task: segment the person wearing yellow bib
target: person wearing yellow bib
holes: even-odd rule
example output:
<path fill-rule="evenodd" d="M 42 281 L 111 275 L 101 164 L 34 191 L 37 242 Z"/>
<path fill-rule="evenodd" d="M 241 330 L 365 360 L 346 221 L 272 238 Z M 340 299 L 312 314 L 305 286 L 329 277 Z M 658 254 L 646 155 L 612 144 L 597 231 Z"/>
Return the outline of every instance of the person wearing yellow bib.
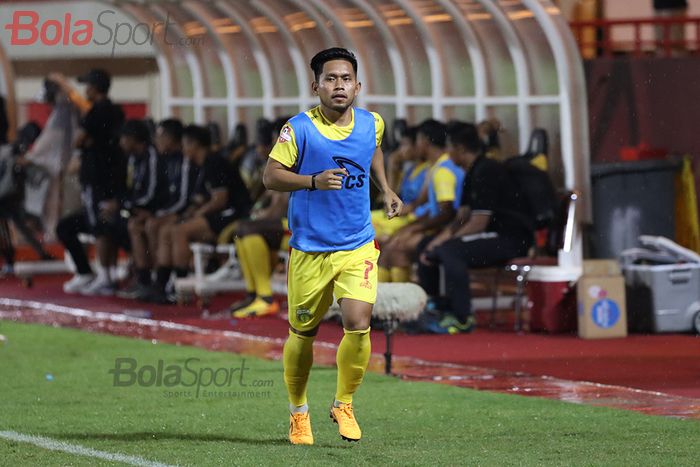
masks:
<path fill-rule="evenodd" d="M 406 206 L 406 210 L 415 214 L 416 220 L 399 229 L 383 247 L 383 254 L 380 261 L 379 282 L 410 282 L 411 265 L 417 258 L 416 254 L 428 243 L 434 234 L 452 220 L 456 212 L 461 196 L 462 183 L 465 176 L 465 171 L 452 161 L 445 149 L 447 128 L 445 124 L 432 119 L 422 122 L 417 131 L 417 149 L 424 154 L 430 166 L 422 192 L 418 199 Z"/>

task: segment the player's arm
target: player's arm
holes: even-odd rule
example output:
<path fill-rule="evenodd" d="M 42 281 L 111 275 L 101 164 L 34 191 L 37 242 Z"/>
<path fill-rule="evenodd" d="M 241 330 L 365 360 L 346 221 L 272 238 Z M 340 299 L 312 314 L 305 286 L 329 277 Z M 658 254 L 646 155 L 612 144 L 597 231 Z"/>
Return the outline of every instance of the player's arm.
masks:
<path fill-rule="evenodd" d="M 454 174 L 446 168 L 438 168 L 432 176 L 433 185 L 438 206 L 438 214 L 432 217 L 421 219 L 417 223 L 417 228 L 424 230 L 432 230 L 445 227 L 454 219 L 455 213 L 454 201 L 456 196 L 457 180 Z"/>
<path fill-rule="evenodd" d="M 210 213 L 224 210 L 228 204 L 228 191 L 224 188 L 220 188 L 212 191 L 210 200 L 198 208 L 195 213 L 196 216 L 203 216 Z"/>
<path fill-rule="evenodd" d="M 342 189 L 343 177 L 348 175 L 347 170 L 340 168 L 330 169 L 314 175 L 302 175 L 295 173 L 278 161 L 272 158 L 268 158 L 267 164 L 263 176 L 263 183 L 267 189 L 277 191 L 288 192 L 306 189 L 331 190 L 338 190 Z"/>
<path fill-rule="evenodd" d="M 467 206 L 461 206 L 458 211 L 453 221 L 440 232 L 425 248 L 420 257 L 420 262 L 427 265 L 431 264 L 432 260 L 428 258 L 433 250 L 447 241 L 453 238 L 458 238 L 463 236 L 481 232 L 488 226 L 489 219 L 483 219 L 481 215 L 472 216 L 471 209 Z"/>
<path fill-rule="evenodd" d="M 408 214 L 413 212 L 419 207 L 424 205 L 428 200 L 428 179 L 426 176 L 426 181 L 423 185 L 420 192 L 418 197 L 411 203 L 405 205 L 402 214 Z"/>
<path fill-rule="evenodd" d="M 91 109 L 92 105 L 89 101 L 82 96 L 73 88 L 65 77 L 61 73 L 53 72 L 49 74 L 48 78 L 59 86 L 60 89 L 66 94 L 68 98 L 75 107 L 79 109 L 81 115 L 84 115 Z"/>
<path fill-rule="evenodd" d="M 453 235 L 453 237 L 457 238 L 468 235 L 480 233 L 486 231 L 491 219 L 491 214 L 483 212 L 473 212 L 468 221 L 457 230 Z"/>
<path fill-rule="evenodd" d="M 431 217 L 427 216 L 418 219 L 415 224 L 416 230 L 426 231 L 444 227 L 452 221 L 455 214 L 455 210 L 452 201 L 447 201 L 443 202 L 439 202 L 438 205 L 439 210 L 437 215 Z"/>
<path fill-rule="evenodd" d="M 375 122 L 375 151 L 372 158 L 370 175 L 373 181 L 383 195 L 383 200 L 386 214 L 389 219 L 400 215 L 403 207 L 403 203 L 390 186 L 387 179 L 385 171 L 384 157 L 381 145 L 385 129 L 384 121 L 378 113 L 372 112 Z"/>
<path fill-rule="evenodd" d="M 306 175 L 300 175 L 291 169 L 296 165 L 299 153 L 295 132 L 289 121 L 282 129 L 278 140 L 269 155 L 263 175 L 263 183 L 267 189 L 282 192 L 288 192 L 307 189 L 312 190 L 316 189 L 323 190 L 342 190 L 343 177 L 348 175 L 347 170 L 339 168 L 331 169 L 316 174 Z"/>
<path fill-rule="evenodd" d="M 401 212 L 403 205 L 402 201 L 391 188 L 389 184 L 385 173 L 383 152 L 381 147 L 376 147 L 371 164 L 371 173 L 373 181 L 383 195 L 385 210 L 388 218 L 390 219 L 396 216 Z"/>

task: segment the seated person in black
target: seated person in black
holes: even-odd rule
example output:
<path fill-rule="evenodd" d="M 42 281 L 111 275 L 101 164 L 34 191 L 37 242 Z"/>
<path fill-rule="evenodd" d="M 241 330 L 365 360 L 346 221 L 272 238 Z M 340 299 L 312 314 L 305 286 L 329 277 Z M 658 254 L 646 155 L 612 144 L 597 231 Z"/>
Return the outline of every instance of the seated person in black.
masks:
<path fill-rule="evenodd" d="M 182 135 L 184 128 L 181 122 L 175 119 L 167 119 L 160 122 L 156 128 L 155 142 L 161 158 L 161 167 L 163 171 L 165 183 L 159 188 L 161 203 L 154 217 L 148 220 L 145 230 L 151 261 L 148 265 L 149 270 L 154 267 L 158 246 L 160 231 L 180 221 L 192 202 L 200 168 L 182 154 Z"/>
<path fill-rule="evenodd" d="M 223 229 L 239 219 L 248 217 L 251 206 L 251 200 L 237 168 L 222 156 L 210 151 L 210 135 L 207 129 L 196 125 L 188 125 L 183 132 L 183 155 L 198 166 L 200 171 L 195 185 L 193 203 L 183 214 L 180 222 L 160 229 L 158 242 L 157 263 L 157 281 L 148 300 L 158 302 L 168 301 L 165 289 L 173 269 L 179 278 L 187 275 L 191 255 L 189 244 L 193 242 L 215 242 Z"/>
<path fill-rule="evenodd" d="M 438 234 L 427 246 L 420 257 L 419 272 L 420 284 L 433 299 L 439 295 L 439 263 L 444 267 L 446 291 L 449 307 L 443 312 L 441 321 L 429 324 L 429 330 L 439 333 L 449 333 L 470 332 L 474 325 L 471 307 L 469 269 L 487 267 L 517 257 L 526 255 L 534 239 L 533 229 L 528 225 L 525 208 L 515 186 L 503 164 L 484 156 L 477 129 L 473 124 L 455 123 L 448 131 L 448 150 L 453 160 L 466 170 L 460 210 L 455 220 Z"/>
<path fill-rule="evenodd" d="M 152 218 L 160 202 L 159 197 L 158 187 L 164 184 L 162 171 L 159 169 L 160 163 L 156 149 L 151 143 L 150 131 L 146 122 L 141 120 L 130 120 L 125 123 L 120 140 L 120 146 L 127 158 L 126 196 L 123 202 L 122 221 L 118 227 L 122 229 L 125 224 L 132 247 L 132 256 L 139 276 L 144 275 L 142 265 L 148 261 L 149 254 L 145 238 L 145 226 L 147 221 Z M 117 293 L 120 297 L 130 298 L 134 288 L 130 287 Z"/>

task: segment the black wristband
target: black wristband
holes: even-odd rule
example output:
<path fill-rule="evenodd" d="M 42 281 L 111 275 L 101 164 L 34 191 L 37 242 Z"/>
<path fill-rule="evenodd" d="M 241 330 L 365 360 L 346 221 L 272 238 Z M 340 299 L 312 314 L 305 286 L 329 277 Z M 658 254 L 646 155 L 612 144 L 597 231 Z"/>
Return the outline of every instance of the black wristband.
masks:
<path fill-rule="evenodd" d="M 315 182 L 316 174 L 315 174 L 311 176 L 311 190 L 316 190 L 316 184 Z"/>

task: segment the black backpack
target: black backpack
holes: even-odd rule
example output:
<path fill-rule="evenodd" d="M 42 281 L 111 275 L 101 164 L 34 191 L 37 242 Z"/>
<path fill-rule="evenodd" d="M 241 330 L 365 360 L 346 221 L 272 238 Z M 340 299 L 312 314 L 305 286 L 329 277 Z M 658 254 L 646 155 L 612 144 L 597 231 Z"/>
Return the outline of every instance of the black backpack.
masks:
<path fill-rule="evenodd" d="M 517 191 L 522 198 L 522 205 L 527 210 L 529 224 L 536 230 L 550 227 L 557 214 L 557 198 L 556 191 L 548 173 L 531 164 L 530 158 L 522 156 L 517 156 L 506 160 L 504 164 L 512 181 L 517 185 Z"/>

